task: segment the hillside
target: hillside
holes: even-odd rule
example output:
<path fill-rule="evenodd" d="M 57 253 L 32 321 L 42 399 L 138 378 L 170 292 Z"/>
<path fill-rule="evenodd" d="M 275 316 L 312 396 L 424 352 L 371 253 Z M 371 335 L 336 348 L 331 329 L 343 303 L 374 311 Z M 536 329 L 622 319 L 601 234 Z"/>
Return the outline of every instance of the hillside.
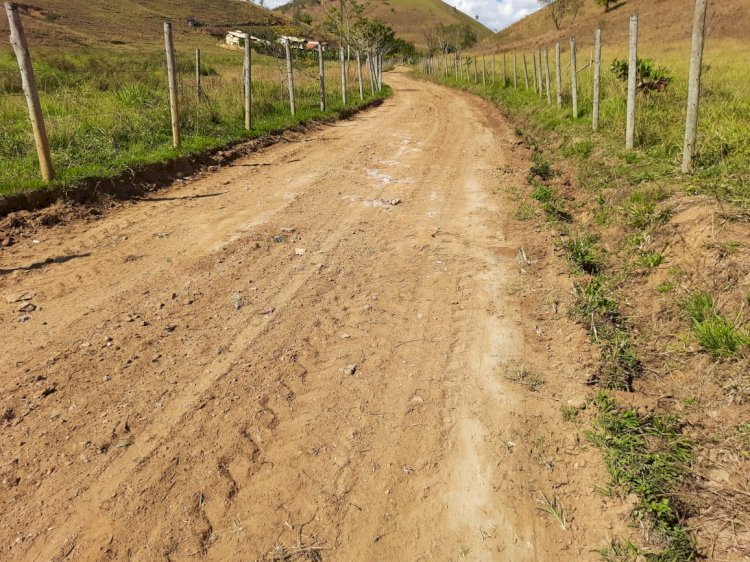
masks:
<path fill-rule="evenodd" d="M 162 41 L 162 22 L 172 20 L 182 36 L 191 35 L 197 41 L 207 38 L 210 34 L 221 36 L 228 28 L 253 25 L 278 25 L 287 22 L 286 18 L 256 5 L 238 0 L 164 0 L 160 1 L 136 0 L 120 0 L 113 2 L 106 0 L 33 0 L 21 4 L 25 29 L 35 45 L 65 46 L 76 45 L 106 45 L 135 46 Z M 0 35 L 5 36 L 8 28 L 7 21 L 4 15 L 0 20 Z M 189 27 L 188 18 L 199 22 L 200 27 Z"/>
<path fill-rule="evenodd" d="M 487 37 L 492 33 L 489 29 L 469 15 L 440 0 L 365 0 L 363 4 L 365 8 L 365 16 L 371 19 L 378 19 L 392 26 L 399 36 L 420 46 L 424 46 L 424 29 L 441 23 L 447 25 L 458 23 L 469 25 L 479 38 Z M 328 10 L 338 6 L 338 0 L 295 0 L 279 7 L 277 11 L 293 17 L 295 13 L 307 14 L 312 17 L 312 25 L 317 25 L 322 22 Z"/>
<path fill-rule="evenodd" d="M 601 27 L 605 43 L 626 45 L 628 32 L 628 19 L 631 14 L 639 14 L 639 39 L 642 44 L 663 45 L 687 42 L 690 38 L 693 0 L 627 0 L 616 5 L 607 13 L 591 0 L 585 0 L 582 8 L 575 20 L 567 18 L 557 32 L 547 9 L 540 10 L 486 39 L 481 45 L 493 51 L 520 49 L 526 49 L 539 45 L 568 40 L 571 36 L 575 36 L 587 43 L 592 43 L 595 29 Z M 723 0 L 710 3 L 707 30 L 709 39 L 723 39 L 746 40 L 750 35 L 750 26 L 747 20 L 747 0 Z"/>

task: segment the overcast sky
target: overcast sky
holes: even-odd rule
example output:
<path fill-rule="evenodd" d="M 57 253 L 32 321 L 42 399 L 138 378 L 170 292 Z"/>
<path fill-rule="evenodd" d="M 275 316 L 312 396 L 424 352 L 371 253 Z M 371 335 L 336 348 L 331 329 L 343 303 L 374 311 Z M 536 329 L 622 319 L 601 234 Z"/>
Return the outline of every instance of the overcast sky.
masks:
<path fill-rule="evenodd" d="M 497 31 L 504 28 L 537 9 L 539 5 L 538 0 L 444 0 L 449 4 L 453 5 L 472 17 L 479 16 L 479 20 L 491 29 Z M 285 3 L 290 0 L 265 0 L 266 7 L 273 8 Z"/>

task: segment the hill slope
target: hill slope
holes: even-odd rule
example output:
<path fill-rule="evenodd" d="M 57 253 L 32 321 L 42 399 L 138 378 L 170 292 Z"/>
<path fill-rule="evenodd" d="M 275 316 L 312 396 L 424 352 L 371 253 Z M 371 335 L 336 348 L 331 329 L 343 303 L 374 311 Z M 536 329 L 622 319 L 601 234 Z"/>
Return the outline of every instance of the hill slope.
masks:
<path fill-rule="evenodd" d="M 601 27 L 605 43 L 627 45 L 628 21 L 631 14 L 639 14 L 639 40 L 644 43 L 662 45 L 687 42 L 690 38 L 693 8 L 693 0 L 628 0 L 617 5 L 607 13 L 591 0 L 586 0 L 575 21 L 566 18 L 558 32 L 546 8 L 530 15 L 505 29 L 485 39 L 481 45 L 492 51 L 526 49 L 559 41 L 564 42 L 574 35 L 586 43 L 592 43 L 595 29 Z M 722 0 L 710 2 L 707 29 L 709 39 L 731 39 L 747 41 L 750 36 L 750 26 L 747 19 L 747 0 Z"/>
<path fill-rule="evenodd" d="M 473 18 L 441 0 L 364 0 L 365 16 L 371 19 L 378 19 L 392 26 L 399 36 L 420 46 L 424 46 L 423 32 L 429 27 L 440 23 L 448 25 L 457 23 L 469 25 L 479 39 L 490 36 L 492 31 Z M 294 0 L 279 7 L 277 11 L 292 16 L 296 11 L 312 16 L 314 26 L 322 22 L 328 10 L 338 6 L 338 0 Z"/>
<path fill-rule="evenodd" d="M 130 45 L 134 47 L 162 40 L 162 22 L 171 20 L 181 35 L 190 34 L 197 40 L 207 37 L 210 32 L 220 36 L 227 28 L 252 25 L 279 25 L 289 21 L 281 15 L 240 0 L 119 0 L 115 3 L 108 0 L 31 0 L 21 4 L 25 30 L 35 45 L 68 46 L 72 44 L 85 45 Z M 8 28 L 7 21 L 4 15 L 0 19 L 0 35 L 5 36 Z M 191 28 L 186 21 L 191 18 L 200 23 L 201 27 Z"/>

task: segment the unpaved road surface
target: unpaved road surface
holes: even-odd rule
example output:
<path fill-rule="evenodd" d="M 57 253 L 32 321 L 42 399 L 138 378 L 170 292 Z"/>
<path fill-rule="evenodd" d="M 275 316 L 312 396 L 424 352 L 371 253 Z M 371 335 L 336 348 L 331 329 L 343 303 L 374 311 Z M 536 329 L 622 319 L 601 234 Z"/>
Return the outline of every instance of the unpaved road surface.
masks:
<path fill-rule="evenodd" d="M 518 252 L 499 193 L 509 184 L 523 185 L 528 161 L 499 114 L 480 100 L 397 74 L 390 76 L 396 94 L 379 108 L 278 144 L 213 172 L 179 182 L 146 200 L 123 205 L 101 218 L 46 229 L 0 254 L 3 329 L 0 338 L 0 477 L 0 558 L 4 560 L 502 560 L 591 559 L 608 535 L 606 505 L 592 491 L 586 464 L 569 464 L 561 450 L 570 443 L 529 444 L 541 426 L 560 426 L 559 402 L 544 400 L 503 374 L 526 361 L 561 369 L 566 351 L 528 340 L 541 323 L 524 312 Z M 577 484 L 584 488 L 567 506 L 567 530 L 539 508 L 540 490 L 552 497 Z"/>

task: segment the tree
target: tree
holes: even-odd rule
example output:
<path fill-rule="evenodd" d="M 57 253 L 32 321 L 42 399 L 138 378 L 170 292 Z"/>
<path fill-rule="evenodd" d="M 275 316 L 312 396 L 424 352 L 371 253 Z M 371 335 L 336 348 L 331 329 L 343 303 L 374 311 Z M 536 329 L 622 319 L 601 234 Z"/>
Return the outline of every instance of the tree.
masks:
<path fill-rule="evenodd" d="M 582 6 L 583 0 L 537 0 L 544 7 L 545 7 L 557 30 L 561 29 L 564 19 L 569 16 L 570 16 L 574 22 Z M 595 0 L 598 2 L 601 0 Z"/>
<path fill-rule="evenodd" d="M 597 4 L 603 7 L 604 7 L 605 13 L 609 11 L 611 6 L 616 3 L 615 0 L 595 0 Z"/>

